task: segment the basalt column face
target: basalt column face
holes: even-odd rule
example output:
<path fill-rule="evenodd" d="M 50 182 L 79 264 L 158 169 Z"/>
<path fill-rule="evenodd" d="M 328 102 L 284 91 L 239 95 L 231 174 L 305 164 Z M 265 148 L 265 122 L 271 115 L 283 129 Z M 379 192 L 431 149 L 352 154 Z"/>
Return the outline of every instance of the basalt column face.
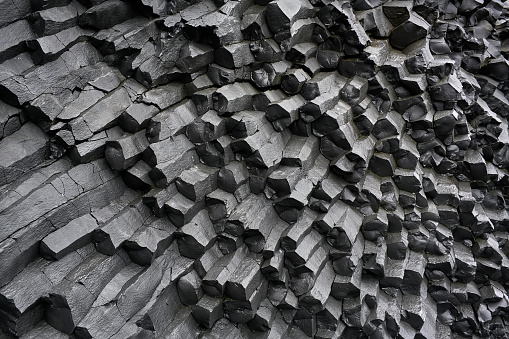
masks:
<path fill-rule="evenodd" d="M 0 338 L 173 338 L 178 339 L 381 338 L 509 338 L 509 128 L 509 3 L 499 0 L 351 0 L 0 0 Z"/>

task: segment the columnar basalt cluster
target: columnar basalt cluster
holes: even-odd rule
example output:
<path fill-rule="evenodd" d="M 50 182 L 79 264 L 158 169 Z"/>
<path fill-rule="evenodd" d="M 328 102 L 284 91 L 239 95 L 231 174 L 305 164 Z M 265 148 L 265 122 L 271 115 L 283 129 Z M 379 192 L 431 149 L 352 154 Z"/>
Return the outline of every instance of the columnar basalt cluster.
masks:
<path fill-rule="evenodd" d="M 509 27 L 509 4 L 500 0 L 333 0 L 0 0 L 0 330 L 0 337 L 43 338 L 322 338 L 509 338 L 509 187 Z"/>

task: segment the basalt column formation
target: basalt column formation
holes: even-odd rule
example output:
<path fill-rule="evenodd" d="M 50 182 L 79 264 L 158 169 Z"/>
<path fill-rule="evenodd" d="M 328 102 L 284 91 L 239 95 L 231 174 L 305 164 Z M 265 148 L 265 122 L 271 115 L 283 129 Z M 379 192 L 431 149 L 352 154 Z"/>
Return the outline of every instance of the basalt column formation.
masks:
<path fill-rule="evenodd" d="M 237 0 L 0 0 L 0 338 L 152 338 L 253 339 L 306 338 L 509 338 L 509 165 L 509 3 L 499 0 Z"/>

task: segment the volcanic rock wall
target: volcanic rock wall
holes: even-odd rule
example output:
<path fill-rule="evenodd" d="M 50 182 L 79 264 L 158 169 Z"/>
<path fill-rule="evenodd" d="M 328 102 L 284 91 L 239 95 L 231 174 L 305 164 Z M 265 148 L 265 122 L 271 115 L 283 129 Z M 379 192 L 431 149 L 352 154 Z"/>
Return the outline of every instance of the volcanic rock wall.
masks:
<path fill-rule="evenodd" d="M 509 228 L 508 199 L 509 189 L 509 63 L 508 4 L 499 0 L 434 1 L 226 0 L 0 0 L 0 327 L 5 337 L 40 338 L 389 338 L 508 338 Z"/>

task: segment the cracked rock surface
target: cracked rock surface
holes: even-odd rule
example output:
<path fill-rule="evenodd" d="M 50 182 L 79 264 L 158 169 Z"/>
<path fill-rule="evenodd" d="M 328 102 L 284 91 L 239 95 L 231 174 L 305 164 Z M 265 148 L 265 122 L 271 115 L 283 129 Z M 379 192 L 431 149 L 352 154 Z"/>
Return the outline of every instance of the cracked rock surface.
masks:
<path fill-rule="evenodd" d="M 0 0 L 0 137 L 0 338 L 319 338 L 507 338 L 509 331 L 509 125 L 509 4 L 499 0 L 390 0 Z"/>

